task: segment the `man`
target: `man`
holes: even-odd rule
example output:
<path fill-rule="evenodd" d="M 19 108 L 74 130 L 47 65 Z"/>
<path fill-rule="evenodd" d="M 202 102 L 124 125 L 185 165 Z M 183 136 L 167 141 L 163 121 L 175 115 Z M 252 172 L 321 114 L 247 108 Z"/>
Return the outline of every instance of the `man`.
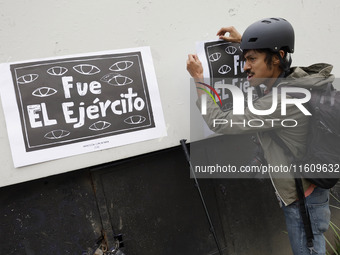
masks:
<path fill-rule="evenodd" d="M 304 68 L 290 68 L 291 61 L 290 54 L 294 52 L 294 30 L 289 22 L 281 18 L 271 18 L 258 21 L 249 26 L 241 37 L 234 27 L 228 27 L 220 29 L 217 34 L 222 39 L 233 42 L 240 42 L 240 48 L 242 49 L 245 62 L 244 67 L 250 85 L 256 88 L 262 84 L 266 86 L 263 96 L 253 102 L 254 108 L 260 110 L 271 109 L 273 102 L 273 88 L 277 88 L 277 93 L 280 94 L 280 86 L 287 85 L 287 81 L 292 86 L 308 88 L 326 84 L 331 81 L 333 77 L 330 73 L 332 66 L 325 64 L 318 64 Z M 257 132 L 257 136 L 263 150 L 266 162 L 272 166 L 289 166 L 292 162 L 292 157 L 286 154 L 283 148 L 275 141 L 270 133 L 274 131 L 290 150 L 296 159 L 301 159 L 305 153 L 308 128 L 308 117 L 294 104 L 286 104 L 286 115 L 281 114 L 281 97 L 279 96 L 276 110 L 268 115 L 256 115 L 246 107 L 243 115 L 234 115 L 232 110 L 224 112 L 207 96 L 207 114 L 203 116 L 209 128 L 215 132 L 225 134 L 237 134 Z M 287 228 L 291 245 L 294 255 L 325 254 L 325 241 L 322 233 L 327 230 L 330 218 L 330 214 L 328 202 L 329 196 L 329 191 L 315 186 L 303 179 L 302 182 L 307 204 L 309 210 L 314 239 L 312 244 L 308 244 L 299 208 L 299 202 L 294 179 L 292 175 L 287 176 L 280 173 L 269 173 L 277 196 L 281 204 L 285 215 Z M 203 69 L 200 61 L 197 56 L 189 54 L 187 62 L 187 70 L 196 82 L 196 86 L 204 88 L 202 84 L 198 82 L 203 80 Z M 231 121 L 239 123 L 245 120 L 247 122 L 253 119 L 262 120 L 264 124 L 260 127 L 237 125 L 230 125 Z M 283 119 L 294 119 L 297 124 L 291 127 L 286 127 L 281 124 Z M 213 119 L 225 119 L 230 124 L 218 125 L 213 125 Z M 197 106 L 201 105 L 201 95 L 206 92 L 197 88 L 198 97 Z M 229 36 L 224 35 L 229 32 Z"/>

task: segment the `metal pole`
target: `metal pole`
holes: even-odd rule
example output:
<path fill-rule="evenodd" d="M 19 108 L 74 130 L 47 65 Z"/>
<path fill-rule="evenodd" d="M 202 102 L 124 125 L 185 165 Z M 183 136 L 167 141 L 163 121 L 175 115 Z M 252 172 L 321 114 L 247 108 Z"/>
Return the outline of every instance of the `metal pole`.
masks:
<path fill-rule="evenodd" d="M 220 255 L 223 255 L 222 252 L 221 248 L 218 241 L 216 233 L 209 214 L 207 207 L 205 202 L 197 179 L 191 162 L 189 153 L 185 143 L 186 141 L 185 139 L 181 139 L 180 142 L 184 151 L 186 158 L 186 159 L 189 164 L 191 172 L 195 182 L 195 185 L 199 193 L 200 198 L 203 206 L 210 226 L 210 230 L 214 237 L 216 245 L 218 249 Z"/>

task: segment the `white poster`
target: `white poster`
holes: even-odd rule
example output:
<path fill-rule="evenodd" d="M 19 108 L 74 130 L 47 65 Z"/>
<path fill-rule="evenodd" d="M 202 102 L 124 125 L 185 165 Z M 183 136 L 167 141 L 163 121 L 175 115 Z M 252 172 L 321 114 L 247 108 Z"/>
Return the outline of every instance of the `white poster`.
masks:
<path fill-rule="evenodd" d="M 205 77 L 210 79 L 211 85 L 214 89 L 217 84 L 230 84 L 239 87 L 243 92 L 245 94 L 250 85 L 246 78 L 247 76 L 243 69 L 244 65 L 244 61 L 242 58 L 242 51 L 239 43 L 233 43 L 219 40 L 217 41 L 207 41 L 197 42 L 196 45 L 197 55 L 202 63 Z M 227 91 L 220 92 L 216 99 L 219 99 L 220 104 L 222 110 L 227 111 L 232 108 L 232 95 L 230 91 L 226 90 Z"/>
<path fill-rule="evenodd" d="M 0 65 L 0 91 L 11 148 L 14 166 L 18 167 L 74 155 L 95 151 L 157 138 L 166 135 L 163 113 L 151 54 L 149 46 L 139 48 L 109 51 L 25 61 L 13 63 L 5 63 Z"/>
<path fill-rule="evenodd" d="M 222 111 L 227 111 L 232 109 L 233 103 L 233 98 L 231 93 L 229 90 L 217 88 L 217 85 L 223 84 L 227 84 L 239 87 L 243 92 L 246 98 L 246 92 L 250 85 L 246 78 L 246 74 L 243 68 L 244 66 L 244 61 L 242 58 L 242 51 L 239 43 L 234 43 L 221 40 L 213 40 L 209 41 L 202 41 L 196 42 L 196 52 L 203 66 L 203 75 L 206 79 L 205 80 L 207 86 L 207 90 L 211 92 L 211 96 L 216 103 L 220 107 Z M 203 132 L 204 137 L 216 136 L 217 134 L 211 131 L 205 123 L 203 123 Z M 253 93 L 256 97 L 253 99 L 257 98 L 257 93 Z M 190 130 L 193 134 L 194 131 Z"/>

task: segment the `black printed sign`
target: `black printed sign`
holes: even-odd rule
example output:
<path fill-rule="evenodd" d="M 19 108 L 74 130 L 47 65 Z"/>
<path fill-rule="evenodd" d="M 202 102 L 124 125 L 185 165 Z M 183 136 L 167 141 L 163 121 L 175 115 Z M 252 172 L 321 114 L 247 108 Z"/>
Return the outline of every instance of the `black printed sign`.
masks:
<path fill-rule="evenodd" d="M 213 42 L 208 42 L 204 43 L 204 47 L 210 75 L 211 80 L 212 79 L 214 87 L 219 83 L 222 84 L 229 84 L 234 85 L 240 88 L 246 96 L 247 90 L 250 86 L 250 83 L 247 81 L 246 74 L 244 71 L 244 62 L 242 59 L 242 53 L 239 43 L 233 43 L 221 41 L 215 41 Z M 221 91 L 221 96 L 222 101 L 222 110 L 227 111 L 232 108 L 232 93 L 228 90 Z M 254 98 L 252 99 L 257 99 L 257 94 L 253 92 Z M 245 95 L 245 99 L 247 98 Z"/>
<path fill-rule="evenodd" d="M 113 54 L 35 62 L 10 65 L 22 127 L 23 135 L 27 152 L 83 141 L 132 132 L 155 127 L 153 112 L 151 107 L 147 81 L 140 52 L 131 52 L 122 54 Z"/>

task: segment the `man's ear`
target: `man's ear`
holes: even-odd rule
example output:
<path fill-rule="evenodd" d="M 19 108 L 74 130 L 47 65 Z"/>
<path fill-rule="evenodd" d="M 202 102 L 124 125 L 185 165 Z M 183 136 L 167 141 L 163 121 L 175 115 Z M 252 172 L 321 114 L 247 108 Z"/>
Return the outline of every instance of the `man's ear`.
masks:
<path fill-rule="evenodd" d="M 273 55 L 273 64 L 278 65 L 280 65 L 280 60 L 278 56 L 279 55 Z M 284 58 L 285 52 L 282 50 L 280 50 L 279 53 L 282 59 Z"/>
<path fill-rule="evenodd" d="M 282 50 L 280 50 L 279 53 L 282 59 L 284 58 L 285 54 L 286 53 Z"/>

